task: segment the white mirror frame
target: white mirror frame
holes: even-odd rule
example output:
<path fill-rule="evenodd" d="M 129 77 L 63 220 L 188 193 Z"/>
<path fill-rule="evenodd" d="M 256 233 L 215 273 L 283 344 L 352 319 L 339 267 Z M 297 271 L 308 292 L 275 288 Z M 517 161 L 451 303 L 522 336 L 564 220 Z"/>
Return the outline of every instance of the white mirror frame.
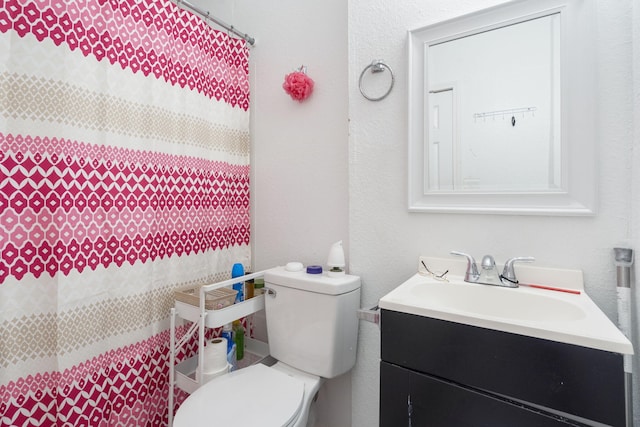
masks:
<path fill-rule="evenodd" d="M 597 179 L 596 160 L 595 46 L 593 42 L 594 26 L 593 2 L 582 0 L 519 0 L 505 3 L 494 7 L 425 27 L 409 31 L 408 40 L 409 75 L 408 80 L 409 119 L 408 130 L 409 212 L 481 213 L 543 215 L 594 215 L 596 208 Z M 428 140 L 427 98 L 426 53 L 427 46 L 556 12 L 560 13 L 561 29 L 561 82 L 562 190 L 557 192 L 507 192 L 469 191 L 429 192 L 425 185 L 425 174 L 427 170 L 425 147 Z"/>

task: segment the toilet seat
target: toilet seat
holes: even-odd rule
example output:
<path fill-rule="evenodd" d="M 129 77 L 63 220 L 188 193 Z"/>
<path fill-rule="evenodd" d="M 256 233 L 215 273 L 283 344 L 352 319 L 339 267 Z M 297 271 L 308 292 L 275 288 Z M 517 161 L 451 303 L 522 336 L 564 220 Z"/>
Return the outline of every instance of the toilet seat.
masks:
<path fill-rule="evenodd" d="M 232 426 L 286 427 L 293 424 L 300 414 L 304 396 L 304 382 L 285 373 L 261 364 L 257 364 L 217 378 L 205 384 L 186 399 L 177 412 L 172 427 Z"/>

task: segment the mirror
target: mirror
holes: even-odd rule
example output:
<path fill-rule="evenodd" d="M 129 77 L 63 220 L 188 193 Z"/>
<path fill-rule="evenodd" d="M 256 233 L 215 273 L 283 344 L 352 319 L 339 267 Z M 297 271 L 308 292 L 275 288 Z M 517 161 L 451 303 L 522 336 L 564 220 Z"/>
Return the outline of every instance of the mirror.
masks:
<path fill-rule="evenodd" d="M 409 32 L 409 211 L 573 215 L 590 215 L 595 213 L 595 182 L 594 101 L 595 79 L 589 43 L 591 11 L 580 0 L 520 0 Z"/>
<path fill-rule="evenodd" d="M 431 191 L 447 190 L 534 191 L 551 191 L 561 188 L 560 118 L 558 113 L 560 108 L 559 19 L 558 13 L 433 45 L 427 51 L 429 116 L 428 165 L 427 188 Z"/>

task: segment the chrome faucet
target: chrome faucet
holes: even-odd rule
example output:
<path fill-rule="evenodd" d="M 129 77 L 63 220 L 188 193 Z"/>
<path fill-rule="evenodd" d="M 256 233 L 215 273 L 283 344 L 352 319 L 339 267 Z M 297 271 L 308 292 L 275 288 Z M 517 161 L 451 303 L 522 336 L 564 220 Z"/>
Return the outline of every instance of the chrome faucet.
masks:
<path fill-rule="evenodd" d="M 481 267 L 480 276 L 477 283 L 493 285 L 504 286 L 502 282 L 496 266 L 494 258 L 490 255 L 485 255 L 482 259 L 481 263 Z"/>
<path fill-rule="evenodd" d="M 516 257 L 508 259 L 505 263 L 502 274 L 498 274 L 498 270 L 496 266 L 494 258 L 490 255 L 485 255 L 482 259 L 481 266 L 482 270 L 479 271 L 474 258 L 469 254 L 456 251 L 449 252 L 454 255 L 463 256 L 467 258 L 467 268 L 464 279 L 466 282 L 514 288 L 518 288 L 518 281 L 515 275 L 514 266 L 515 262 L 532 262 L 536 259 L 532 257 Z"/>

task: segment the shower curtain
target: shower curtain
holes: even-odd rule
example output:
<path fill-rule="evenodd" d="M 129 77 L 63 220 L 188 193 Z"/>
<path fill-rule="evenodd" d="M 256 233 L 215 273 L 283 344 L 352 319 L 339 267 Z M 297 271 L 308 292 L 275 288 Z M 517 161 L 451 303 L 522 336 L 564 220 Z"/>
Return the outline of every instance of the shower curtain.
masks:
<path fill-rule="evenodd" d="M 0 426 L 161 426 L 167 424 L 169 315 L 175 289 L 226 279 L 235 261 L 250 266 L 249 187 L 249 111 L 248 50 L 246 43 L 211 28 L 204 21 L 167 0 L 0 0 Z"/>

